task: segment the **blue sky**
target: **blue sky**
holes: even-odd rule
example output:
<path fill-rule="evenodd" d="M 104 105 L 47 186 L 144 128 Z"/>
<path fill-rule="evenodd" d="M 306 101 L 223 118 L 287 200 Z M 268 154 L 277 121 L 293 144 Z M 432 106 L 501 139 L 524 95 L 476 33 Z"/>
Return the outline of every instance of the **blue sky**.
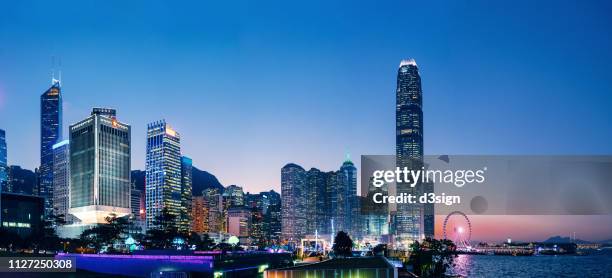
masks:
<path fill-rule="evenodd" d="M 395 75 L 400 59 L 414 57 L 419 65 L 423 81 L 425 124 L 425 153 L 430 154 L 611 154 L 612 50 L 612 3 L 605 1 L 471 1 L 345 1 L 216 1 L 212 3 L 175 3 L 171 1 L 9 1 L 0 10 L 0 128 L 7 130 L 9 163 L 33 169 L 39 162 L 39 96 L 50 84 L 51 56 L 62 57 L 65 127 L 87 116 L 94 105 L 117 108 L 119 120 L 132 125 L 132 169 L 144 169 L 146 123 L 164 118 L 181 133 L 183 153 L 193 158 L 195 166 L 212 172 L 225 184 L 237 184 L 252 192 L 280 188 L 280 168 L 288 162 L 328 170 L 337 169 L 348 151 L 356 161 L 361 154 L 394 154 Z"/>

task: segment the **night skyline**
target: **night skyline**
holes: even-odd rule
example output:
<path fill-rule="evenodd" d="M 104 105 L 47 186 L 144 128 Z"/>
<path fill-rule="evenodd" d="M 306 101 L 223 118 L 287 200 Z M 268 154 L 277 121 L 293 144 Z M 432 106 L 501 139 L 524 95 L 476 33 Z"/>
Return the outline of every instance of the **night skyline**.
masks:
<path fill-rule="evenodd" d="M 146 123 L 163 117 L 184 133 L 183 150 L 194 159 L 194 165 L 215 174 L 223 184 L 238 184 L 251 191 L 281 188 L 277 170 L 288 162 L 333 170 L 348 151 L 353 155 L 394 153 L 394 74 L 399 60 L 412 56 L 420 64 L 424 78 L 423 89 L 429 100 L 424 102 L 426 134 L 425 154 L 480 153 L 498 154 L 533 153 L 555 154 L 560 153 L 612 154 L 612 147 L 608 144 L 612 131 L 608 124 L 610 95 L 611 42 L 606 30 L 611 22 L 604 12 L 610 4 L 588 5 L 555 2 L 523 8 L 528 3 L 472 5 L 452 3 L 442 6 L 424 6 L 420 3 L 383 4 L 372 17 L 363 17 L 368 5 L 333 5 L 327 9 L 318 9 L 315 3 L 293 6 L 279 3 L 261 6 L 246 4 L 243 9 L 231 10 L 236 19 L 225 19 L 222 15 L 231 9 L 225 6 L 190 9 L 154 3 L 143 6 L 136 4 L 121 11 L 102 5 L 42 3 L 35 10 L 8 3 L 0 25 L 0 58 L 0 126 L 7 131 L 10 164 L 32 169 L 38 166 L 37 141 L 37 98 L 49 85 L 52 55 L 62 62 L 65 110 L 64 125 L 69 125 L 88 115 L 92 107 L 114 107 L 121 113 L 122 119 L 133 126 L 133 169 L 144 169 Z M 58 13 L 53 24 L 47 24 L 45 13 L 52 8 Z M 141 108 L 160 106 L 160 101 L 173 109 L 160 109 L 142 113 Z M 410 28 L 406 29 L 401 15 L 410 14 Z M 347 9 L 343 15 L 336 15 L 334 7 Z M 200 17 L 194 10 L 208 11 Z M 113 21 L 105 20 L 108 14 L 113 14 Z M 483 130 L 488 130 L 488 137 L 481 136 Z M 337 123 L 346 118 L 341 128 Z M 562 113 L 571 109 L 577 113 Z"/>
<path fill-rule="evenodd" d="M 359 155 L 395 153 L 395 93 L 397 66 L 401 59 L 415 58 L 423 80 L 424 154 L 612 154 L 612 128 L 608 122 L 612 115 L 612 77 L 612 37 L 608 36 L 612 21 L 605 11 L 612 9 L 611 3 L 537 2 L 513 3 L 463 3 L 429 4 L 396 2 L 374 6 L 333 3 L 300 3 L 245 3 L 239 7 L 209 4 L 193 7 L 168 6 L 162 2 L 122 3 L 125 9 L 113 9 L 113 4 L 85 4 L 41 3 L 35 8 L 8 3 L 0 22 L 0 128 L 6 131 L 9 164 L 32 170 L 40 166 L 39 139 L 40 95 L 51 86 L 52 69 L 57 79 L 62 71 L 63 138 L 68 138 L 68 127 L 87 117 L 93 107 L 115 108 L 121 121 L 131 126 L 131 170 L 145 170 L 147 123 L 164 118 L 181 132 L 181 153 L 192 158 L 194 166 L 214 174 L 224 186 L 236 184 L 246 192 L 281 191 L 280 168 L 288 163 L 325 170 L 336 169 L 348 152 L 359 170 Z M 516 230 L 525 240 L 561 234 L 568 224 L 556 218 L 541 219 L 531 218 L 526 222 L 549 223 L 529 233 Z M 607 239 L 612 230 L 600 217 L 591 217 L 580 226 L 601 225 L 584 239 Z M 483 239 L 506 236 L 483 228 Z M 57 11 L 52 24 L 47 20 L 50 9 Z"/>

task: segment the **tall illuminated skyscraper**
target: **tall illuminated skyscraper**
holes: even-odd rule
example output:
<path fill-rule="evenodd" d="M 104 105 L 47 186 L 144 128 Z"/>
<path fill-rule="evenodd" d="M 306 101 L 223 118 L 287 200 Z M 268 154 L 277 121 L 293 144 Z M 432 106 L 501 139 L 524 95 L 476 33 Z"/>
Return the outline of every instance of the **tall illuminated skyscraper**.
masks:
<path fill-rule="evenodd" d="M 94 108 L 90 116 L 85 119 L 70 126 L 70 207 L 69 212 L 81 220 L 82 224 L 95 224 L 106 223 L 105 217 L 112 213 L 120 217 L 130 214 L 130 167 L 131 145 L 131 130 L 130 126 L 117 120 L 115 109 Z"/>
<path fill-rule="evenodd" d="M 54 157 L 53 168 L 53 195 L 54 213 L 59 216 L 63 216 L 66 224 L 72 224 L 76 219 L 69 212 L 70 203 L 69 205 L 70 179 L 70 163 L 69 159 L 70 155 L 70 149 L 69 140 L 65 140 L 58 143 L 53 146 Z"/>
<path fill-rule="evenodd" d="M 305 177 L 306 189 L 306 205 L 310 212 L 309 222 L 307 220 L 307 232 L 312 234 L 316 232 L 320 234 L 326 234 L 330 232 L 329 227 L 332 211 L 327 206 L 329 200 L 329 196 L 327 193 L 327 173 L 323 172 L 316 168 L 312 168 L 307 171 Z"/>
<path fill-rule="evenodd" d="M 423 165 L 423 120 L 421 79 L 419 74 L 417 65 L 414 59 L 401 61 L 398 71 L 397 78 L 396 101 L 396 167 L 407 167 L 411 169 L 420 169 Z M 418 204 L 398 204 L 396 218 L 396 241 L 397 247 L 406 247 L 411 242 L 425 237 L 426 230 L 433 234 L 433 218 L 425 226 L 425 206 Z M 414 188 L 400 182 L 397 186 L 397 193 L 405 193 L 418 194 L 426 191 L 424 184 L 417 184 Z M 428 190 L 432 189 L 433 185 L 428 185 Z M 429 213 L 433 214 L 433 208 Z"/>
<path fill-rule="evenodd" d="M 7 188 L 8 186 L 8 171 L 7 156 L 7 152 L 6 135 L 4 130 L 0 129 L 0 191 Z"/>
<path fill-rule="evenodd" d="M 180 137 L 179 133 L 172 129 L 164 120 L 155 122 L 149 124 L 147 131 L 146 158 L 146 225 L 147 229 L 155 228 L 158 226 L 157 219 L 161 214 L 163 209 L 166 208 L 168 212 L 176 218 L 176 226 L 180 227 L 182 207 L 182 183 L 181 164 Z"/>
<path fill-rule="evenodd" d="M 223 226 L 223 222 L 222 216 L 223 214 L 221 201 L 222 197 L 221 194 L 217 188 L 207 188 L 202 191 L 202 196 L 204 200 L 208 206 L 208 222 L 209 228 L 208 232 L 218 232 L 222 231 Z"/>
<path fill-rule="evenodd" d="M 204 196 L 193 196 L 192 200 L 191 209 L 191 232 L 200 233 L 206 233 L 210 232 L 209 221 L 208 223 L 209 217 L 209 204 Z"/>
<path fill-rule="evenodd" d="M 38 190 L 40 196 L 44 198 L 45 210 L 45 215 L 48 216 L 53 212 L 53 145 L 59 142 L 62 137 L 62 101 L 60 81 L 53 79 L 52 86 L 43 93 L 40 98 L 40 157 L 39 180 Z"/>
<path fill-rule="evenodd" d="M 192 217 L 191 219 L 192 208 L 191 210 L 192 202 L 192 177 L 193 163 L 191 158 L 182 155 L 181 160 L 181 212 L 180 229 L 184 231 L 189 231 L 191 223 Z"/>
<path fill-rule="evenodd" d="M 307 211 L 312 208 L 307 208 L 306 200 L 307 194 L 305 179 L 306 171 L 300 166 L 290 162 L 281 169 L 281 222 L 281 240 L 291 245 L 296 246 L 307 232 Z"/>
<path fill-rule="evenodd" d="M 337 176 L 339 180 L 338 183 L 339 186 L 337 219 L 338 227 L 345 231 L 355 238 L 360 234 L 360 219 L 357 195 L 357 170 L 351 160 L 347 158 L 343 163 L 339 171 Z"/>
<path fill-rule="evenodd" d="M 265 201 L 268 205 L 263 209 L 264 216 L 264 220 L 265 224 L 264 229 L 265 236 L 271 244 L 279 244 L 281 236 L 281 195 L 272 190 L 268 192 L 262 192 L 261 194 L 263 198 L 268 199 Z"/>
<path fill-rule="evenodd" d="M 359 210 L 359 202 L 357 194 L 357 170 L 352 162 L 346 159 L 338 171 L 323 172 L 315 168 L 305 171 L 301 166 L 290 163 L 281 169 L 281 196 L 282 216 L 281 235 L 283 240 L 292 243 L 298 243 L 305 235 L 326 234 L 333 234 L 342 230 L 355 239 L 362 235 L 361 226 L 361 216 Z"/>
<path fill-rule="evenodd" d="M 233 207 L 241 207 L 245 205 L 245 195 L 242 187 L 235 185 L 230 185 L 224 190 L 223 195 L 224 199 L 228 202 L 227 206 L 228 208 Z"/>

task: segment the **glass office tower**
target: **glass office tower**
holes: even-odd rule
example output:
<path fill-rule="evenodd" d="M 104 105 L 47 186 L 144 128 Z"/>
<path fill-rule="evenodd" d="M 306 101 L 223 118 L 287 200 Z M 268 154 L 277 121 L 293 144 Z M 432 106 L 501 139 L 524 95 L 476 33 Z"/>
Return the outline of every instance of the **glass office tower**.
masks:
<path fill-rule="evenodd" d="M 418 171 L 423 165 L 423 120 L 421 79 L 415 59 L 401 61 L 398 71 L 397 78 L 396 101 L 396 167 L 407 167 Z M 407 247 L 412 241 L 424 238 L 426 229 L 433 237 L 433 208 L 427 207 L 428 215 L 427 227 L 425 227 L 425 206 L 418 204 L 398 204 L 396 218 L 396 243 L 398 248 Z M 407 184 L 397 183 L 397 193 L 420 194 L 427 191 L 433 190 L 433 185 L 418 184 L 412 188 Z"/>
<path fill-rule="evenodd" d="M 40 158 L 38 194 L 44 198 L 45 210 L 45 215 L 48 216 L 53 212 L 53 145 L 59 142 L 62 137 L 62 102 L 60 81 L 52 79 L 52 86 L 43 93 L 40 98 Z"/>
<path fill-rule="evenodd" d="M 5 190 L 8 186 L 8 173 L 7 154 L 7 150 L 6 135 L 4 130 L 0 129 L 0 191 Z"/>
<path fill-rule="evenodd" d="M 191 223 L 192 189 L 192 175 L 193 163 L 191 158 L 182 155 L 181 160 L 181 220 L 179 228 L 184 231 L 189 231 Z"/>
<path fill-rule="evenodd" d="M 82 224 L 93 224 L 106 223 L 105 217 L 112 213 L 120 217 L 130 214 L 130 167 L 131 145 L 131 127 L 117 120 L 115 110 L 106 108 L 94 108 L 89 117 L 70 126 L 70 207 L 69 212 L 81 220 Z"/>
<path fill-rule="evenodd" d="M 148 124 L 147 133 L 146 156 L 146 224 L 147 229 L 155 228 L 159 226 L 158 219 L 164 208 L 175 217 L 177 226 L 180 227 L 182 198 L 182 183 L 180 141 L 180 137 L 179 133 L 172 129 L 164 120 Z"/>
<path fill-rule="evenodd" d="M 307 232 L 307 212 L 313 209 L 306 207 L 307 194 L 305 180 L 306 171 L 301 166 L 290 163 L 281 168 L 281 218 L 282 222 L 281 227 L 281 241 L 296 247 Z"/>
<path fill-rule="evenodd" d="M 64 140 L 54 145 L 53 148 L 54 157 L 53 164 L 53 202 L 55 215 L 63 217 L 66 223 L 64 224 L 72 224 L 76 220 L 69 212 L 69 204 L 70 166 L 69 157 L 70 155 L 69 140 Z"/>

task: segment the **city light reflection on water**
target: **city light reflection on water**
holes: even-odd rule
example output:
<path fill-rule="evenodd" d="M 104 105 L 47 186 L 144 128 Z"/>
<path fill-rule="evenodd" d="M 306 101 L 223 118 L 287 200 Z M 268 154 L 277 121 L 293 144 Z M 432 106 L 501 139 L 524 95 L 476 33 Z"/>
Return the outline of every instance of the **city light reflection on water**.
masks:
<path fill-rule="evenodd" d="M 473 259 L 471 255 L 458 255 L 454 260 L 454 268 L 453 268 L 451 273 L 457 275 L 465 276 L 469 276 L 470 274 L 469 270 L 472 267 Z"/>
<path fill-rule="evenodd" d="M 514 256 L 460 255 L 454 259 L 455 267 L 447 273 L 467 277 L 558 277 L 562 276 L 567 277 L 610 277 L 612 274 L 612 250 L 606 250 L 593 254 L 582 256 L 565 255 L 559 256 Z"/>

